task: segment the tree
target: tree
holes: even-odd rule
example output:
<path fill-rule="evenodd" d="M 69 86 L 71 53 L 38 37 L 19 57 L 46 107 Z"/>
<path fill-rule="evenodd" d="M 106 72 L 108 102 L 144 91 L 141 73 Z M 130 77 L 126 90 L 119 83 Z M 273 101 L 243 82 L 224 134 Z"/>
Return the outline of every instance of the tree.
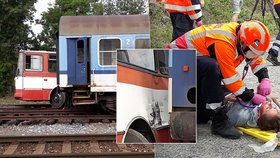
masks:
<path fill-rule="evenodd" d="M 38 23 L 42 24 L 43 28 L 42 32 L 38 35 L 38 38 L 41 44 L 41 49 L 46 50 L 51 50 L 55 47 L 56 41 L 56 33 L 58 32 L 59 28 L 59 21 L 61 16 L 72 16 L 94 14 L 98 15 L 102 14 L 102 9 L 100 9 L 101 5 L 98 5 L 98 0 L 56 0 L 56 1 L 53 7 L 48 10 L 47 12 L 43 12 L 42 17 L 42 19 Z M 92 8 L 95 7 L 94 9 Z"/>
<path fill-rule="evenodd" d="M 103 0 L 104 12 L 104 14 L 109 15 L 133 15 L 146 13 L 148 9 L 147 8 L 147 1 L 145 0 L 131 0 L 127 1 L 121 0 Z"/>
<path fill-rule="evenodd" d="M 59 21 L 61 16 L 66 16 L 89 15 L 117 15 L 138 14 L 142 14 L 147 11 L 146 0 L 132 0 L 128 1 L 120 0 L 66 0 L 56 0 L 53 8 L 48 8 L 50 9 L 42 14 L 42 19 L 38 22 L 43 25 L 43 31 L 38 36 L 39 42 L 40 40 L 42 50 L 52 50 L 56 43 L 56 34 L 59 30 Z"/>
<path fill-rule="evenodd" d="M 13 71 L 16 63 L 16 56 L 17 52 L 21 49 L 26 49 L 27 47 L 28 36 L 31 31 L 30 28 L 26 22 L 29 20 L 33 21 L 33 14 L 35 10 L 34 3 L 38 0 L 26 0 L 22 1 L 16 0 L 12 1 L 8 0 L 2 0 L 0 3 L 0 16 L 1 14 L 0 23 L 0 37 L 1 35 L 0 42 L 0 96 L 3 96 L 12 92 L 14 87 L 13 82 L 14 75 Z"/>

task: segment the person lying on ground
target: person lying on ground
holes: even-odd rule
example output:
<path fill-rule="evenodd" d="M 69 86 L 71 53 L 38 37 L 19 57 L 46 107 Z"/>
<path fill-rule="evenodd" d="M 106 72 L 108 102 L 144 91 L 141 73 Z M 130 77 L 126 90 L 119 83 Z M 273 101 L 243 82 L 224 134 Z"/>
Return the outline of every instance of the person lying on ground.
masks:
<path fill-rule="evenodd" d="M 239 100 L 233 95 L 230 95 L 225 98 L 225 105 L 216 110 L 220 113 L 220 117 L 213 120 L 219 128 L 223 128 L 228 129 L 238 127 L 257 127 L 263 130 L 273 130 L 276 132 L 280 131 L 280 105 L 276 98 L 272 96 L 267 96 L 267 101 L 265 101 L 259 105 L 256 105 L 252 102 L 243 102 Z M 219 132 L 215 133 L 212 128 L 212 134 L 217 134 L 223 137 L 233 139 L 237 139 L 241 137 L 241 132 L 239 134 L 227 132 L 221 133 Z M 224 130 L 227 131 L 233 131 L 231 130 Z"/>

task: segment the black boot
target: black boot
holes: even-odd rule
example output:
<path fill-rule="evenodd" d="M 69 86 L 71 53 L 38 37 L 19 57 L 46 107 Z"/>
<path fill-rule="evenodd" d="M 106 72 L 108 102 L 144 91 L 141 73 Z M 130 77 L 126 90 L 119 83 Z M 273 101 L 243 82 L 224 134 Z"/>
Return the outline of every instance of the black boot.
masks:
<path fill-rule="evenodd" d="M 267 60 L 273 64 L 275 66 L 279 66 L 280 64 L 280 63 L 277 58 L 278 57 L 275 57 L 269 54 L 266 59 Z"/>
<path fill-rule="evenodd" d="M 227 115 L 226 116 L 227 111 L 228 111 L 226 106 L 222 106 L 218 108 L 217 108 L 214 113 L 212 120 L 211 130 L 213 135 L 214 134 L 219 135 L 225 138 L 234 139 L 239 139 L 241 136 L 242 135 L 241 132 L 229 123 Z"/>

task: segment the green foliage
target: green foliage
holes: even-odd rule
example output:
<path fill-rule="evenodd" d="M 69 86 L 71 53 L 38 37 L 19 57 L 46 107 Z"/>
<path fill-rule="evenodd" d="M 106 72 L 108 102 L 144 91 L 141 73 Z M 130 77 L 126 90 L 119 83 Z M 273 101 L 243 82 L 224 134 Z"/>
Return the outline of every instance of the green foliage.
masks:
<path fill-rule="evenodd" d="M 172 31 L 171 22 L 169 16 L 169 15 L 164 9 L 164 5 L 161 3 L 152 3 L 149 5 L 150 23 L 150 30 L 151 44 L 152 48 L 164 48 L 166 44 L 168 44 L 172 38 Z"/>
<path fill-rule="evenodd" d="M 40 49 L 43 50 L 51 50 L 55 47 L 56 41 L 56 33 L 58 32 L 59 28 L 59 21 L 61 16 L 72 16 L 94 14 L 98 15 L 102 14 L 102 7 L 101 9 L 99 8 L 103 6 L 97 1 L 99 0 L 57 0 L 52 8 L 49 8 L 47 12 L 43 12 L 42 17 L 42 19 L 38 22 L 42 24 L 43 28 L 42 32 L 37 36 L 39 44 L 41 44 Z M 90 6 L 90 2 L 91 3 L 94 8 L 92 9 Z"/>
<path fill-rule="evenodd" d="M 150 9 L 151 31 L 151 44 L 152 48 L 163 48 L 170 42 L 172 34 L 172 26 L 169 18 L 169 14 L 164 11 L 164 6 L 161 2 L 156 4 L 149 4 Z M 203 9 L 203 21 L 204 25 L 216 23 L 221 23 L 230 22 L 232 15 L 232 7 L 231 0 L 205 0 L 205 5 Z M 272 16 L 270 11 L 269 6 L 266 6 L 265 17 L 262 16 L 262 12 L 260 0 L 252 19 L 259 20 L 263 22 L 268 28 L 272 37 L 275 37 L 279 30 Z M 254 6 L 257 1 L 250 0 L 248 1 L 244 0 L 243 6 L 239 17 L 239 21 L 243 22 L 249 20 Z M 272 4 L 270 2 L 270 5 L 274 11 Z"/>
<path fill-rule="evenodd" d="M 12 92 L 14 87 L 13 82 L 14 74 L 14 70 L 16 62 L 16 56 L 17 52 L 21 49 L 26 49 L 28 42 L 28 35 L 30 32 L 29 26 L 25 23 L 29 20 L 33 20 L 33 14 L 35 10 L 34 7 L 34 3 L 38 0 L 28 0 L 20 1 L 2 0 L 0 3 L 0 16 L 1 14 L 0 23 L 0 37 L 1 35 L 0 42 L 0 96 L 6 95 Z"/>
<path fill-rule="evenodd" d="M 103 3 L 104 9 L 104 14 L 109 15 L 131 15 L 142 14 L 146 12 L 147 5 L 146 7 L 145 5 L 145 1 L 143 0 L 131 0 L 127 1 L 121 0 L 103 0 L 102 5 Z"/>
<path fill-rule="evenodd" d="M 56 33 L 59 29 L 59 21 L 61 16 L 66 16 L 89 15 L 119 15 L 136 14 L 140 14 L 146 12 L 145 0 L 132 0 L 128 1 L 118 0 L 104 0 L 100 2 L 99 0 L 56 0 L 54 7 L 50 9 L 42 14 L 42 19 L 38 22 L 43 25 L 43 29 L 42 33 L 38 35 L 38 42 L 41 44 L 40 49 L 45 50 L 53 50 L 56 43 Z"/>

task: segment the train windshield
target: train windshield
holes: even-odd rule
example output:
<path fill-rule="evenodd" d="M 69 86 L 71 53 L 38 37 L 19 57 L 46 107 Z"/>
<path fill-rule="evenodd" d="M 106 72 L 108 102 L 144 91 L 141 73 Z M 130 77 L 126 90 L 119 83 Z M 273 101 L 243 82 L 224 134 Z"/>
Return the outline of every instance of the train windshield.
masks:
<path fill-rule="evenodd" d="M 154 54 L 152 49 L 140 49 L 136 50 L 118 50 L 118 61 L 119 61 L 132 65 L 153 71 L 156 71 L 155 63 Z"/>
<path fill-rule="evenodd" d="M 18 60 L 17 68 L 16 72 L 16 76 L 22 76 L 23 70 L 23 53 L 19 53 Z"/>

